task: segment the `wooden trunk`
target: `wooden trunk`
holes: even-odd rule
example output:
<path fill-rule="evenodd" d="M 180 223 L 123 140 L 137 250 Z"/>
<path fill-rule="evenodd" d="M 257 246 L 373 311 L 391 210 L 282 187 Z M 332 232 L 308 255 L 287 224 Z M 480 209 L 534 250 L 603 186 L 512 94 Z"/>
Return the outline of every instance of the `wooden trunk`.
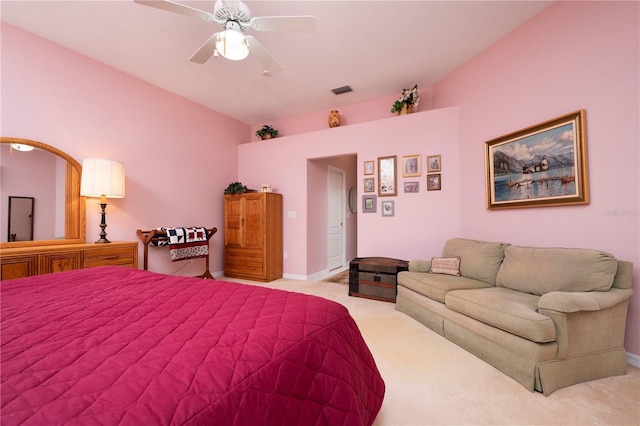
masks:
<path fill-rule="evenodd" d="M 349 295 L 395 303 L 397 291 L 397 273 L 408 270 L 408 261 L 382 257 L 369 257 L 367 258 L 355 258 L 350 262 L 349 281 Z"/>

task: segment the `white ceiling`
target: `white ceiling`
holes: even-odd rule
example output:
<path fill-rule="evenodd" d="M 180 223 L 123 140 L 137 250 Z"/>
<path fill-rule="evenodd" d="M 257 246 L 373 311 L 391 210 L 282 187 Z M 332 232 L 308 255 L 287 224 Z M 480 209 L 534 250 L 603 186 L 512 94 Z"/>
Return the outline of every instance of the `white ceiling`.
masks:
<path fill-rule="evenodd" d="M 221 29 L 219 25 L 137 4 L 130 0 L 104 1 L 83 0 L 67 1 L 2 1 L 0 12 L 2 20 L 160 87 L 246 123 L 253 125 L 398 94 L 405 88 L 417 83 L 421 87 L 431 86 L 548 6 L 552 1 L 319 1 L 245 1 L 253 16 L 315 15 L 317 28 L 316 34 L 293 34 L 250 31 L 283 67 L 283 71 L 271 77 L 262 76 L 259 62 L 250 56 L 239 62 L 213 57 L 205 64 L 191 63 L 188 58 L 213 34 Z M 202 1 L 176 0 L 192 7 L 213 12 L 214 0 Z M 337 96 L 329 90 L 349 84 L 355 92 Z"/>

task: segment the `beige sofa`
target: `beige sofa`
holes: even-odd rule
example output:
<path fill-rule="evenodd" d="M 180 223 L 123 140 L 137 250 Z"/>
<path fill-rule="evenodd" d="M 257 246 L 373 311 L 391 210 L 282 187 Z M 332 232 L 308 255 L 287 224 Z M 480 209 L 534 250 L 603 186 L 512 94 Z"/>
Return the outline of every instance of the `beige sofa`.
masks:
<path fill-rule="evenodd" d="M 449 270 L 444 273 L 430 273 L 432 260 L 414 260 L 409 262 L 409 271 L 399 273 L 396 309 L 408 315 L 507 374 L 531 391 L 536 390 L 547 395 L 560 388 L 581 382 L 626 373 L 626 353 L 624 347 L 625 325 L 629 300 L 632 294 L 632 262 L 616 260 L 610 253 L 585 249 L 519 247 L 505 243 L 487 242 L 456 238 L 446 242 L 442 258 L 459 258 L 459 277 Z"/>

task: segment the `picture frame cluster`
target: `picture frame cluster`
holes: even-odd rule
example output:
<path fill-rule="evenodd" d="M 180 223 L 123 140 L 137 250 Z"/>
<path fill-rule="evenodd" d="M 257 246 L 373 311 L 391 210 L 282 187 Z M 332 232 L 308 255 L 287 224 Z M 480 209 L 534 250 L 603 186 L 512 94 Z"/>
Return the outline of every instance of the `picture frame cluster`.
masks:
<path fill-rule="evenodd" d="M 363 184 L 362 209 L 363 213 L 377 213 L 377 197 L 389 197 L 398 195 L 398 185 L 397 156 L 377 157 L 377 174 L 376 172 L 376 160 L 368 160 L 363 162 L 363 171 L 364 177 Z M 420 178 L 423 174 L 423 162 L 421 154 L 402 156 L 402 179 L 411 179 L 402 182 L 403 193 L 420 193 L 420 180 L 414 180 L 410 178 Z M 441 190 L 441 182 L 442 160 L 441 155 L 427 155 L 424 166 L 427 191 L 436 191 Z M 381 214 L 385 217 L 391 217 L 395 215 L 395 205 L 394 201 L 383 199 L 381 203 Z"/>
<path fill-rule="evenodd" d="M 441 155 L 430 155 L 426 157 L 426 185 L 427 191 L 441 190 L 441 162 Z M 403 178 L 418 177 L 422 177 L 422 163 L 421 154 L 403 156 Z M 420 181 L 405 181 L 403 185 L 405 193 L 416 193 L 420 192 Z"/>

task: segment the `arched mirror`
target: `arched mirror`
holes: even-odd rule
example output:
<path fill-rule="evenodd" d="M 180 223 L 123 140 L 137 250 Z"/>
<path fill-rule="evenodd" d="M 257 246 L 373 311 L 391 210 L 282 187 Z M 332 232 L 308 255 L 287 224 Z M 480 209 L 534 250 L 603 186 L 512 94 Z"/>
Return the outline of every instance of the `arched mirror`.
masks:
<path fill-rule="evenodd" d="M 0 137 L 1 192 L 2 218 L 0 248 L 38 246 L 77 243 L 85 243 L 85 208 L 84 197 L 80 196 L 81 165 L 77 161 L 61 150 L 41 142 L 20 138 Z M 8 217 L 8 198 L 16 196 L 34 198 L 34 210 L 33 241 L 8 241 L 9 230 Z M 19 150 L 20 145 L 28 150 Z"/>
<path fill-rule="evenodd" d="M 357 188 L 355 187 L 351 187 L 349 193 L 349 198 L 348 202 L 350 211 L 354 214 L 357 213 L 357 201 L 358 203 L 357 196 Z"/>

